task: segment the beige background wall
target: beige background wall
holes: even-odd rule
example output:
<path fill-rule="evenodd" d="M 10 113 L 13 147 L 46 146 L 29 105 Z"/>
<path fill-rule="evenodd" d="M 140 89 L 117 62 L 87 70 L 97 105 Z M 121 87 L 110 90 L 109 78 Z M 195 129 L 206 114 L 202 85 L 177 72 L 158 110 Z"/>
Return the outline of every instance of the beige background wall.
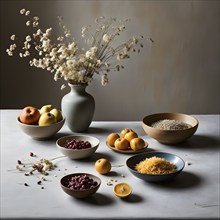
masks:
<path fill-rule="evenodd" d="M 39 107 L 45 104 L 51 103 L 59 107 L 62 96 L 69 90 L 60 91 L 61 82 L 53 82 L 53 76 L 48 72 L 28 66 L 27 61 L 14 57 L 7 57 L 5 50 L 10 43 L 9 38 L 12 32 L 24 37 L 27 32 L 22 17 L 18 12 L 22 8 L 30 9 L 32 14 L 40 16 L 42 24 L 48 27 L 58 28 L 56 16 L 63 15 L 67 25 L 71 30 L 76 39 L 80 38 L 81 27 L 85 24 L 91 24 L 95 18 L 101 15 L 123 18 L 130 18 L 126 33 L 122 36 L 122 40 L 126 39 L 131 36 L 141 34 L 154 39 L 154 44 L 146 43 L 144 48 L 140 54 L 136 54 L 130 59 L 124 63 L 125 69 L 119 73 L 113 72 L 109 75 L 110 83 L 105 87 L 101 86 L 99 77 L 95 78 L 93 82 L 89 85 L 88 90 L 96 99 L 96 110 L 94 120 L 141 120 L 144 115 L 159 112 L 181 112 L 191 114 L 213 114 L 220 113 L 219 89 L 220 83 L 219 63 L 220 59 L 220 47 L 219 43 L 220 35 L 220 1 L 145 1 L 58 1 L 18 1 L 4 0 L 0 2 L 1 18 L 0 42 L 1 48 L 0 58 L 1 88 L 1 108 L 22 108 L 27 105 L 33 105 Z"/>

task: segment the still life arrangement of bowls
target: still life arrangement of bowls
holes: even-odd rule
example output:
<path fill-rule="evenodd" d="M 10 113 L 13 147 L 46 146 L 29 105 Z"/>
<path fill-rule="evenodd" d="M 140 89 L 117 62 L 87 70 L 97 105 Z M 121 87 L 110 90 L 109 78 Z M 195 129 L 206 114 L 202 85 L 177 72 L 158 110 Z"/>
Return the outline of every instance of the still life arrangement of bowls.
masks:
<path fill-rule="evenodd" d="M 97 192 L 101 184 L 101 179 L 98 177 L 94 175 L 86 173 L 74 173 L 64 176 L 65 177 L 61 178 L 60 183 L 62 190 L 69 195 L 76 198 L 85 198 L 90 196 Z"/>
<path fill-rule="evenodd" d="M 100 143 L 98 139 L 94 137 L 85 135 L 69 135 L 71 136 L 66 136 L 59 138 L 56 142 L 57 147 L 63 155 L 64 155 L 72 159 L 83 159 L 88 157 L 92 155 L 97 149 Z"/>
<path fill-rule="evenodd" d="M 136 177 L 143 180 L 152 182 L 156 182 L 168 180 L 173 178 L 180 174 L 180 173 L 183 169 L 185 165 L 185 164 L 184 160 L 177 156 L 173 154 L 162 152 L 147 152 L 149 153 L 144 153 L 136 155 L 133 156 L 127 159 L 126 164 L 130 172 Z M 142 173 L 138 172 L 135 168 L 137 164 L 138 164 L 146 159 L 149 159 L 155 157 L 164 159 L 169 162 L 173 165 L 175 166 L 175 170 L 173 172 L 166 174 L 150 174 Z"/>
<path fill-rule="evenodd" d="M 131 174 L 135 177 L 148 182 L 158 182 L 170 180 L 179 175 L 184 168 L 185 164 L 184 160 L 178 156 L 173 154 L 162 152 L 147 152 L 148 144 L 145 140 L 138 136 L 136 132 L 130 128 L 125 128 L 118 133 L 111 133 L 106 138 L 106 146 L 113 151 L 125 154 L 135 154 L 126 160 L 126 165 Z M 180 143 L 191 137 L 196 132 L 199 123 L 198 120 L 191 116 L 179 113 L 160 113 L 143 117 L 142 126 L 147 135 L 161 143 L 166 144 L 175 144 Z M 61 112 L 50 112 L 52 107 L 47 105 L 37 113 L 37 110 L 29 109 L 35 117 L 39 117 L 36 123 L 23 121 L 21 113 L 17 120 L 19 125 L 23 132 L 35 139 L 45 139 L 50 137 L 57 133 L 61 129 L 65 122 L 65 118 L 63 117 Z M 59 138 L 56 142 L 57 149 L 65 156 L 71 159 L 84 159 L 93 155 L 99 147 L 100 141 L 95 137 L 87 135 L 69 135 Z M 62 190 L 67 194 L 76 198 L 85 198 L 96 193 L 100 186 L 101 182 L 101 178 L 89 173 L 72 173 L 61 178 L 60 183 Z M 113 191 L 114 195 L 120 198 L 127 198 L 132 192 L 132 186 L 125 182 L 124 182 L 114 184 Z M 52 113 L 59 113 L 60 119 L 50 123 L 46 123 Z M 176 127 L 180 126 L 180 129 L 170 127 L 166 130 L 166 123 L 167 121 Z M 40 118 L 43 114 L 47 116 L 41 125 Z M 162 127 L 156 127 L 160 122 L 164 123 L 165 129 Z M 148 168 L 147 163 L 152 165 L 153 168 Z M 107 173 L 100 172 L 96 169 L 97 172 L 103 175 Z M 154 171 L 154 168 L 159 169 L 159 173 Z M 103 158 L 96 161 L 101 161 Z"/>
<path fill-rule="evenodd" d="M 143 128 L 146 133 L 146 134 L 155 139 L 159 142 L 165 144 L 175 144 L 183 142 L 187 139 L 191 137 L 196 131 L 198 127 L 199 123 L 197 119 L 192 116 L 186 115 L 187 114 L 175 113 L 157 113 L 159 114 L 155 114 L 149 115 L 143 118 L 142 124 Z M 180 127 L 183 123 L 188 125 L 188 127 L 184 127 L 184 129 L 180 129 L 176 128 L 172 129 L 161 129 L 157 127 L 152 126 L 152 124 L 159 122 L 163 122 L 163 120 L 166 127 L 166 121 L 170 121 L 175 123 L 174 124 L 174 126 L 178 126 L 179 125 L 174 122 L 179 122 Z"/>

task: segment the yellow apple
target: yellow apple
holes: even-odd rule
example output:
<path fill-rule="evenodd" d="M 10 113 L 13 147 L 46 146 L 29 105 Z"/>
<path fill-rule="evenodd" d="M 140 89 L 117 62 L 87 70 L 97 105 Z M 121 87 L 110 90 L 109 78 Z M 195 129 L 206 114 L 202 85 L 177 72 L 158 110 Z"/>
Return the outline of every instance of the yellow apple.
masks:
<path fill-rule="evenodd" d="M 107 174 L 111 169 L 111 163 L 105 158 L 102 158 L 98 159 L 95 163 L 95 168 L 98 173 L 103 174 Z"/>
<path fill-rule="evenodd" d="M 61 111 L 58 109 L 54 108 L 49 112 L 52 114 L 56 117 L 57 122 L 61 121 L 63 118 Z"/>
<path fill-rule="evenodd" d="M 42 106 L 40 110 L 40 114 L 47 113 L 45 112 L 50 112 L 54 107 L 50 104 L 51 105 L 46 105 Z"/>
<path fill-rule="evenodd" d="M 126 133 L 131 132 L 129 131 L 133 131 L 133 130 L 129 128 L 125 128 L 121 131 L 120 136 L 122 138 L 124 138 Z"/>
<path fill-rule="evenodd" d="M 47 113 L 43 113 L 40 117 L 38 123 L 39 126 L 45 126 L 53 124 L 57 122 L 56 117 L 52 114 L 49 112 L 45 112 Z"/>
<path fill-rule="evenodd" d="M 107 140 L 107 144 L 111 146 L 112 147 L 114 147 L 115 140 L 121 137 L 116 133 L 112 133 L 108 135 Z"/>
<path fill-rule="evenodd" d="M 133 131 L 129 131 L 129 132 L 125 134 L 124 138 L 128 140 L 129 142 L 134 138 L 138 137 L 138 135 Z"/>
<path fill-rule="evenodd" d="M 143 139 L 139 138 L 133 138 L 130 142 L 130 146 L 132 150 L 136 151 L 144 148 L 145 144 L 145 141 Z"/>
<path fill-rule="evenodd" d="M 128 150 L 130 146 L 130 145 L 129 141 L 124 138 L 120 138 L 116 139 L 116 140 L 114 144 L 116 149 L 121 150 Z"/>

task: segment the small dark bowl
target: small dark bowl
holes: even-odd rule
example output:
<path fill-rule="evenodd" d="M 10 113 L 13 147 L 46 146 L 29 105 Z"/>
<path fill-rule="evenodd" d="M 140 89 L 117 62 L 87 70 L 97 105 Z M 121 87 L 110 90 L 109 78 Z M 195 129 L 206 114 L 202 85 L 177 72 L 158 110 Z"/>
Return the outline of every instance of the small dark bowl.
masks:
<path fill-rule="evenodd" d="M 129 158 L 126 162 L 126 164 L 130 172 L 135 176 L 140 179 L 147 181 L 154 182 L 165 181 L 173 178 L 180 174 L 180 173 L 183 169 L 185 165 L 185 164 L 184 160 L 177 156 L 169 153 L 161 152 L 148 152 L 150 153 L 145 153 L 136 155 Z M 155 156 L 161 158 L 163 158 L 176 165 L 176 171 L 172 173 L 168 174 L 155 175 L 151 174 L 142 174 L 138 172 L 134 169 L 135 165 L 147 158 L 150 158 Z"/>
<path fill-rule="evenodd" d="M 197 119 L 189 115 L 184 114 L 180 113 L 159 113 L 155 114 L 149 115 L 143 118 L 142 124 L 143 128 L 146 133 L 146 134 L 155 139 L 159 142 L 165 144 L 175 144 L 183 142 L 187 139 L 191 137 L 196 131 L 198 127 L 199 123 Z M 163 130 L 156 128 L 152 127 L 151 124 L 153 123 L 165 119 L 175 120 L 189 124 L 191 127 L 186 129 L 178 130 Z"/>
<path fill-rule="evenodd" d="M 61 188 L 62 188 L 64 192 L 73 197 L 78 198 L 85 198 L 93 195 L 99 188 L 101 184 L 101 179 L 94 175 L 86 173 L 74 173 L 65 176 L 61 178 L 60 182 Z M 97 181 L 98 185 L 93 188 L 85 190 L 74 190 L 67 187 L 66 184 L 67 180 L 72 177 L 76 176 L 79 175 L 87 175 L 88 177 L 93 179 L 93 180 Z"/>

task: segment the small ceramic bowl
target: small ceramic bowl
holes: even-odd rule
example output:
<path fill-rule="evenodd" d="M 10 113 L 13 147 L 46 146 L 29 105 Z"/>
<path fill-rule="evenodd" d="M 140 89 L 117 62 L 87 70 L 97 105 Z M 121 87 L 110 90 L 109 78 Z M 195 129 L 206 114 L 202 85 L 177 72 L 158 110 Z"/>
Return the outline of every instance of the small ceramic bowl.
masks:
<path fill-rule="evenodd" d="M 121 198 L 126 198 L 132 193 L 132 189 L 131 185 L 125 182 L 123 182 L 115 184 L 114 188 L 113 189 L 114 194 L 118 197 Z"/>
<path fill-rule="evenodd" d="M 64 155 L 72 159 L 83 159 L 88 157 L 92 155 L 96 151 L 98 147 L 100 142 L 99 141 L 97 138 L 91 136 L 81 135 L 73 135 L 69 136 L 66 136 L 59 138 L 56 142 L 57 147 L 61 152 Z M 77 140 L 86 141 L 90 142 L 91 146 L 91 148 L 81 149 L 69 149 L 65 147 L 64 147 L 68 140 L 69 141 L 74 139 Z"/>
<path fill-rule="evenodd" d="M 99 188 L 101 184 L 101 179 L 94 175 L 86 173 L 75 173 L 67 175 L 62 178 L 61 178 L 60 182 L 61 188 L 62 188 L 64 192 L 73 197 L 78 198 L 85 198 L 93 195 Z M 77 190 L 71 189 L 67 187 L 68 182 L 71 178 L 75 176 L 79 176 L 80 175 L 86 175 L 90 178 L 97 182 L 97 185 L 92 188 L 83 190 Z"/>
<path fill-rule="evenodd" d="M 199 123 L 198 120 L 191 116 L 185 114 L 177 113 L 157 113 L 159 114 L 154 114 L 144 117 L 142 124 L 143 128 L 146 133 L 146 134 L 155 139 L 159 142 L 165 144 L 175 144 L 183 142 L 187 139 L 191 137 L 196 131 L 198 127 Z M 166 120 L 164 119 L 175 120 L 181 122 L 187 123 L 187 124 L 191 125 L 191 127 L 186 129 L 178 130 L 163 130 L 156 128 L 152 127 L 152 123 L 162 120 Z"/>
<path fill-rule="evenodd" d="M 136 155 L 129 158 L 126 162 L 126 164 L 130 172 L 136 177 L 143 180 L 153 182 L 165 181 L 173 178 L 180 174 L 180 173 L 183 169 L 185 165 L 185 164 L 184 160 L 177 156 L 169 153 L 161 152 L 148 152 L 150 153 L 145 153 Z M 143 174 L 136 171 L 134 167 L 140 162 L 147 158 L 150 158 L 155 156 L 156 157 L 163 158 L 167 160 L 171 163 L 176 165 L 176 171 L 172 173 L 168 174 L 155 175 L 153 174 Z"/>
<path fill-rule="evenodd" d="M 65 117 L 63 120 L 53 124 L 45 126 L 34 125 L 30 125 L 22 123 L 19 119 L 19 117 L 18 116 L 17 121 L 19 126 L 24 133 L 34 139 L 40 139 L 38 140 L 44 139 L 48 139 L 55 135 L 63 126 L 65 122 Z"/>

